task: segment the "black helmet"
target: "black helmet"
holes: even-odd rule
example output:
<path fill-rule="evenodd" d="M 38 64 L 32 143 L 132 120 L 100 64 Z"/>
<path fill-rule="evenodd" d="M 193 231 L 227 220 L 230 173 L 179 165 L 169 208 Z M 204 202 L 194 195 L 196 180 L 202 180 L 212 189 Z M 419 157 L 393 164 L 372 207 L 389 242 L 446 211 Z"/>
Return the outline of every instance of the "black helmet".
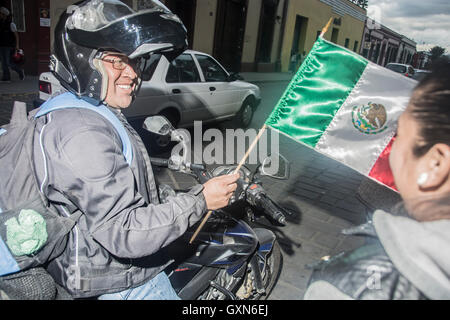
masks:
<path fill-rule="evenodd" d="M 137 12 L 118 0 L 91 0 L 80 2 L 67 8 L 60 18 L 55 30 L 54 50 L 50 63 L 50 69 L 66 89 L 93 104 L 99 104 L 105 99 L 108 78 L 99 60 L 103 52 L 117 52 L 125 55 L 132 59 L 148 58 L 150 53 L 159 52 L 165 55 L 169 60 L 173 59 L 187 48 L 187 32 L 181 20 L 157 0 L 150 0 L 147 4 L 148 9 Z"/>

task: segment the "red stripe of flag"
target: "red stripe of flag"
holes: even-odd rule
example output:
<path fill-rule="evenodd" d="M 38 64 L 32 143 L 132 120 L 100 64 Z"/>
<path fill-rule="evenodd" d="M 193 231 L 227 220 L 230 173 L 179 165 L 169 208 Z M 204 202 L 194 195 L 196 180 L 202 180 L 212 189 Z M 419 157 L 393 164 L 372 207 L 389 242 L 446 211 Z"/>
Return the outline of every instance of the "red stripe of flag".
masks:
<path fill-rule="evenodd" d="M 397 191 L 394 181 L 391 169 L 389 163 L 389 156 L 393 143 L 395 139 L 395 135 L 380 155 L 372 168 L 369 174 L 369 176 L 382 183 L 394 190 Z"/>

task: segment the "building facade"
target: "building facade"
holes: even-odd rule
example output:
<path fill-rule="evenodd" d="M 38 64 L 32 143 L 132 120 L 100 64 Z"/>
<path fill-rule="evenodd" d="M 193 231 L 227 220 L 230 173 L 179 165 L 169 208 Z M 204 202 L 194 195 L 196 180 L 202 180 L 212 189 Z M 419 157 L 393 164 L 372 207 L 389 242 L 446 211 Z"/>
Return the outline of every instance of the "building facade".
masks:
<path fill-rule="evenodd" d="M 283 39 L 281 53 L 281 71 L 287 71 L 290 58 L 293 53 L 308 53 L 319 35 L 322 29 L 332 17 L 333 22 L 324 38 L 359 53 L 366 17 L 366 9 L 355 1 L 339 0 L 301 0 L 299 1 L 289 1 L 288 12 L 283 33 Z"/>
<path fill-rule="evenodd" d="M 193 49 L 211 54 L 231 71 L 258 72 L 288 71 L 292 54 L 296 53 L 300 54 L 309 52 L 317 38 L 318 34 L 327 23 L 329 19 L 333 17 L 333 24 L 325 38 L 350 49 L 359 52 L 366 16 L 366 11 L 364 1 L 344 0 L 196 0 L 196 11 L 193 15 L 195 21 L 191 23 L 194 29 L 191 41 Z"/>
<path fill-rule="evenodd" d="M 367 18 L 365 24 L 363 36 L 363 43 L 360 50 L 360 54 L 371 61 L 382 66 L 386 66 L 390 62 L 395 63 L 412 64 L 414 56 L 416 52 L 416 43 L 412 40 L 371 19 Z"/>
<path fill-rule="evenodd" d="M 288 71 L 292 54 L 297 53 L 309 52 L 323 27 L 332 17 L 333 23 L 325 38 L 360 53 L 366 18 L 366 1 L 354 0 L 160 0 L 179 16 L 186 26 L 188 32 L 189 48 L 213 55 L 230 71 L 241 72 L 257 72 Z M 26 73 L 36 75 L 47 70 L 53 39 L 54 29 L 61 14 L 66 8 L 80 0 L 0 0 L 3 5 L 8 8 L 15 6 L 19 8 L 15 12 L 15 19 L 21 19 L 26 27 L 20 34 L 24 41 L 24 49 L 27 55 Z M 145 9 L 149 0 L 121 0 L 135 9 Z M 45 10 L 50 14 L 45 18 L 40 16 Z"/>
<path fill-rule="evenodd" d="M 412 66 L 417 69 L 426 69 L 428 68 L 430 63 L 431 63 L 431 53 L 426 51 L 420 51 L 416 53 L 413 58 Z"/>
<path fill-rule="evenodd" d="M 47 71 L 50 52 L 50 18 L 48 14 L 50 6 L 50 0 L 0 0 L 0 6 L 6 7 L 11 12 L 13 20 L 17 27 L 18 31 L 20 48 L 24 50 L 25 56 L 25 62 L 23 66 L 26 74 L 36 75 L 43 71 Z"/>

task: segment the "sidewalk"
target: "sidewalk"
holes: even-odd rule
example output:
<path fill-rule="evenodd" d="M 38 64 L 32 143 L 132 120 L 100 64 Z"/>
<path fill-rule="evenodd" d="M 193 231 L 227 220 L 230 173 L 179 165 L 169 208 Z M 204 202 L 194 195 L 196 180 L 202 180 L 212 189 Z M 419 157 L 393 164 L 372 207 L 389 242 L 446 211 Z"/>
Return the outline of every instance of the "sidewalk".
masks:
<path fill-rule="evenodd" d="M 13 73 L 12 76 L 12 80 L 10 83 L 6 83 L 0 82 L 0 96 L 1 100 L 6 101 L 13 101 L 18 98 L 29 100 L 26 98 L 33 98 L 39 94 L 39 83 L 38 85 L 39 77 L 37 76 L 26 76 L 24 80 L 22 81 L 18 79 L 17 74 Z"/>

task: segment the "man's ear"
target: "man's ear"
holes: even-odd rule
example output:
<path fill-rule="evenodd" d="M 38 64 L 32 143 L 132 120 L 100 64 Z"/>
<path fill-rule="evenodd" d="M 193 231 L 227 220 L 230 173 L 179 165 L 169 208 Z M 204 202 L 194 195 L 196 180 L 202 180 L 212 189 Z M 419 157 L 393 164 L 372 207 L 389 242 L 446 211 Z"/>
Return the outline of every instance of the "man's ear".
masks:
<path fill-rule="evenodd" d="M 94 65 L 101 76 L 102 85 L 100 95 L 100 100 L 103 101 L 106 99 L 107 94 L 109 77 L 105 67 L 103 63 L 100 59 L 93 59 L 93 65 Z"/>
<path fill-rule="evenodd" d="M 442 143 L 438 143 L 433 146 L 424 156 L 422 168 L 423 172 L 427 173 L 428 177 L 424 183 L 419 186 L 424 191 L 428 189 L 438 189 L 450 179 L 450 146 L 446 144 Z"/>

